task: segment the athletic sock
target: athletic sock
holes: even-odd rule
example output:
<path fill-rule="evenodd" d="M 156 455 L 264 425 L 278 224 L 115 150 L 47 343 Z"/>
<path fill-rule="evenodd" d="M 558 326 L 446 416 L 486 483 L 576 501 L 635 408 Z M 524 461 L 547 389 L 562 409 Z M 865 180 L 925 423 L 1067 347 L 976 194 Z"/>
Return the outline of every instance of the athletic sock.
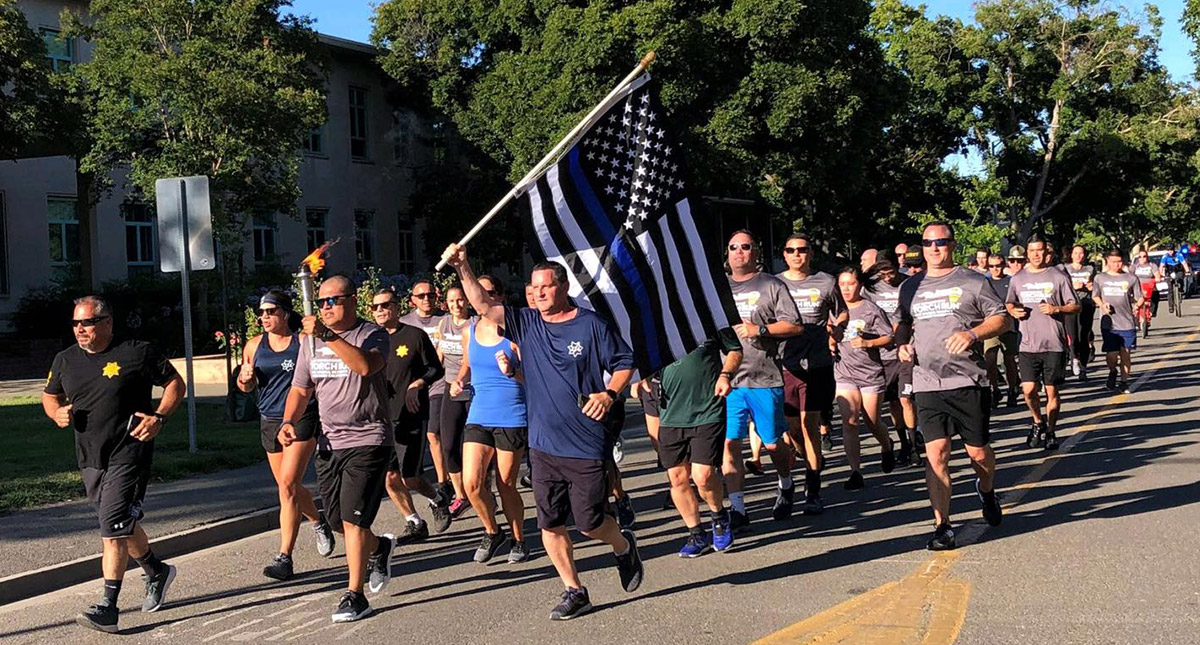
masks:
<path fill-rule="evenodd" d="M 791 490 L 794 486 L 794 482 L 790 474 L 786 476 L 780 475 L 778 482 L 778 487 L 782 490 Z"/>
<path fill-rule="evenodd" d="M 694 536 L 703 537 L 706 532 L 702 524 L 698 524 L 693 527 L 689 527 L 689 533 Z"/>
<path fill-rule="evenodd" d="M 122 586 L 122 580 L 112 580 L 104 579 L 103 598 L 108 605 L 115 607 L 117 604 L 118 597 Z"/>
<path fill-rule="evenodd" d="M 407 515 L 405 518 L 407 522 L 411 522 L 419 525 L 423 523 L 423 519 L 421 518 L 419 514 L 414 513 L 410 515 Z"/>
<path fill-rule="evenodd" d="M 323 511 L 319 511 L 318 518 L 316 524 L 320 526 L 328 526 L 328 521 L 326 516 Z"/>
<path fill-rule="evenodd" d="M 632 546 L 632 541 L 627 539 L 627 545 L 624 551 L 618 551 L 614 549 L 614 555 L 620 557 L 627 555 L 630 551 Z"/>
<path fill-rule="evenodd" d="M 739 491 L 729 493 L 730 504 L 735 511 L 744 515 L 746 512 L 744 501 L 744 493 Z"/>
<path fill-rule="evenodd" d="M 165 567 L 164 563 L 155 556 L 151 550 L 147 550 L 146 554 L 141 558 L 133 558 L 148 576 L 153 576 L 159 574 Z"/>
<path fill-rule="evenodd" d="M 821 474 L 819 470 L 808 469 L 805 476 L 806 487 L 805 491 L 806 495 L 810 497 L 818 494 L 821 487 Z"/>

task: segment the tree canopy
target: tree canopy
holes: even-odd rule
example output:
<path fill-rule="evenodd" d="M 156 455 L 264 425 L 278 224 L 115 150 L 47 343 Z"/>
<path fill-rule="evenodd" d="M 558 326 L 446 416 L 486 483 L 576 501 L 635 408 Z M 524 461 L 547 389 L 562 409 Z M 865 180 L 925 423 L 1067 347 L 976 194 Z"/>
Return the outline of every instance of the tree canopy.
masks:
<path fill-rule="evenodd" d="M 24 15 L 13 0 L 0 0 L 0 89 L 0 153 L 0 159 L 12 159 L 18 156 L 22 149 L 33 141 L 41 138 L 51 129 L 54 103 L 48 68 L 45 62 L 46 50 L 40 35 L 30 28 Z"/>

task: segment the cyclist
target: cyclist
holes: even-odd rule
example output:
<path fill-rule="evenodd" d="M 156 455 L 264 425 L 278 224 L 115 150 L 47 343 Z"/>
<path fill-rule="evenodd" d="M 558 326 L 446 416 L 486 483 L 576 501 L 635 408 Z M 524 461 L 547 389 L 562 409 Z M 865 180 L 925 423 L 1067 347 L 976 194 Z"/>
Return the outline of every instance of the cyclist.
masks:
<path fill-rule="evenodd" d="M 1174 295 L 1177 288 L 1180 292 L 1179 304 L 1181 308 L 1184 291 L 1184 275 L 1190 272 L 1190 266 L 1186 260 L 1184 255 L 1178 254 L 1173 250 L 1168 250 L 1161 261 L 1161 274 L 1168 284 L 1168 304 L 1170 312 L 1182 315 L 1182 311 L 1176 312 L 1176 300 Z"/>

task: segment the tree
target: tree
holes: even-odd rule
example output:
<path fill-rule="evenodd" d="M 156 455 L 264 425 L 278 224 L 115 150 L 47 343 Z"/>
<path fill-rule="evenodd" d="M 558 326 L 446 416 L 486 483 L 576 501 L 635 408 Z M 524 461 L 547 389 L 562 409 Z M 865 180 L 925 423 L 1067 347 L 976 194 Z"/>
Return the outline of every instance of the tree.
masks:
<path fill-rule="evenodd" d="M 13 0 L 0 0 L 0 89 L 0 152 L 0 159 L 15 159 L 25 147 L 51 130 L 54 101 L 46 59 L 46 49 L 41 37 L 29 26 L 24 15 Z"/>

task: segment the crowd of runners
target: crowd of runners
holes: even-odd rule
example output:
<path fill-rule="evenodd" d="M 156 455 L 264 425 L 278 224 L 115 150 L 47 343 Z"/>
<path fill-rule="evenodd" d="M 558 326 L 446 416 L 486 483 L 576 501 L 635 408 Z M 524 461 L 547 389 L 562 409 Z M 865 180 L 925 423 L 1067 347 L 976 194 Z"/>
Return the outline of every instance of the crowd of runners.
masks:
<path fill-rule="evenodd" d="M 262 443 L 279 491 L 280 548 L 262 572 L 276 581 L 293 577 L 300 524 L 310 522 L 318 556 L 329 557 L 343 540 L 349 581 L 331 620 L 353 622 L 372 613 L 366 595 L 388 586 L 393 551 L 446 531 L 467 509 L 473 509 L 484 529 L 473 560 L 522 564 L 535 546 L 526 530 L 526 502 L 533 501 L 540 541 L 565 588 L 550 618 L 568 620 L 591 610 L 590 596 L 576 568 L 569 527 L 610 547 L 622 588 L 633 593 L 644 579 L 631 500 L 622 488 L 618 464 L 627 395 L 639 399 L 670 497 L 687 531 L 678 555 L 688 558 L 729 550 L 757 521 L 745 504 L 745 477 L 766 475 L 764 452 L 778 481 L 770 520 L 785 521 L 796 510 L 798 470 L 804 474 L 799 513 L 822 514 L 822 478 L 836 420 L 850 475 L 840 485 L 849 492 L 865 488 L 872 478 L 863 453 L 878 451 L 878 470 L 924 466 L 934 523 L 929 550 L 955 549 L 949 464 L 952 437 L 959 436 L 976 475 L 974 486 L 984 519 L 992 526 L 1002 523 L 990 437 L 991 410 L 1023 400 L 1030 414 L 1029 449 L 1057 450 L 1062 386 L 1070 374 L 1086 381 L 1094 351 L 1093 327 L 1097 311 L 1109 390 L 1122 391 L 1129 382 L 1141 311 L 1171 266 L 1190 278 L 1188 262 L 1152 263 L 1143 250 L 1128 268 L 1123 250 L 1072 248 L 1061 264 L 1049 242 L 1036 236 L 1001 256 L 981 247 L 966 266 L 956 264 L 954 227 L 936 222 L 925 227 L 919 244 L 863 252 L 860 263 L 829 274 L 814 269 L 816 249 L 806 234 L 791 234 L 780 249 L 786 270 L 774 276 L 764 266 L 772 259 L 748 230 L 727 239 L 724 261 L 740 321 L 654 375 L 635 375 L 633 353 L 611 322 L 571 301 L 566 268 L 553 262 L 534 265 L 521 307 L 512 304 L 500 279 L 474 273 L 465 248 L 452 244 L 443 256 L 460 280 L 441 295 L 430 281 L 417 281 L 407 294 L 381 289 L 369 304 L 373 321 L 359 319 L 356 286 L 342 275 L 323 280 L 317 295 L 318 315 L 300 316 L 288 294 L 270 290 L 257 305 L 263 333 L 249 341 L 235 384 L 257 395 Z M 72 326 L 78 343 L 56 356 L 43 395 L 44 412 L 59 426 L 75 428 L 77 455 L 89 499 L 97 507 L 103 545 L 104 596 L 77 618 L 81 626 L 117 632 L 117 600 L 128 557 L 144 569 L 144 612 L 162 608 L 177 570 L 154 556 L 140 520 L 155 437 L 183 398 L 183 381 L 156 347 L 114 336 L 111 308 L 101 298 L 87 297 L 76 301 Z M 372 528 L 383 499 L 390 499 L 404 520 L 398 532 L 378 534 Z M 301 481 L 314 460 L 321 507 Z M 156 384 L 166 393 L 155 407 L 150 394 Z M 864 451 L 863 429 L 875 442 Z M 400 315 L 406 297 L 412 312 Z"/>

